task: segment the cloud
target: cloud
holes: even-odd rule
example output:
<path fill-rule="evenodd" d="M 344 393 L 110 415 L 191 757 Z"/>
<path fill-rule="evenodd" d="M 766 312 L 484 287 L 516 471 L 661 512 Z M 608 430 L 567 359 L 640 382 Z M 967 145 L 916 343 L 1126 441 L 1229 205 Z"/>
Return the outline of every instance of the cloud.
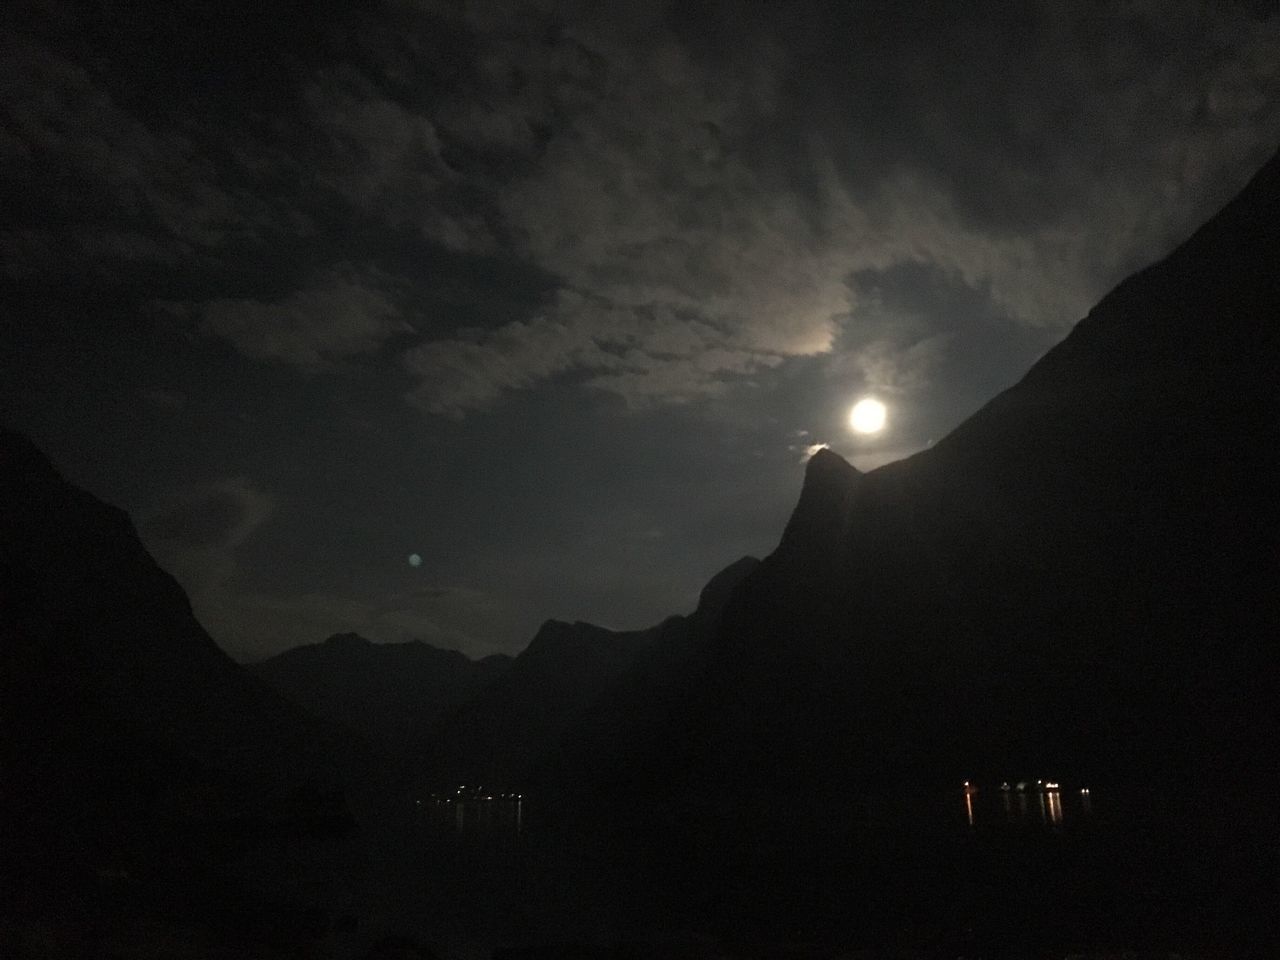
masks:
<path fill-rule="evenodd" d="M 530 100 L 558 102 L 571 118 L 544 143 L 534 169 L 503 184 L 491 194 L 517 253 L 562 282 L 562 293 L 540 316 L 511 322 L 496 331 L 432 341 L 410 351 L 405 364 L 422 378 L 413 400 L 429 412 L 455 415 L 568 372 L 579 371 L 586 386 L 620 395 L 635 406 L 721 394 L 728 383 L 792 357 L 829 350 L 837 316 L 850 308 L 843 263 L 829 251 L 793 196 L 771 191 L 731 149 L 744 127 L 738 114 L 762 103 L 749 87 L 760 78 L 715 76 L 669 41 L 628 53 L 621 48 L 589 49 L 577 38 L 552 51 L 504 47 L 503 56 L 519 58 L 521 74 L 547 86 L 540 97 L 523 96 L 509 105 L 508 127 L 529 127 L 537 121 L 521 117 Z M 537 69 L 545 60 L 582 68 Z"/>
<path fill-rule="evenodd" d="M 725 376 L 739 376 L 778 364 L 780 354 L 736 346 L 732 335 L 701 320 L 681 318 L 666 306 L 626 308 L 569 290 L 560 292 L 551 310 L 528 321 L 512 322 L 490 333 L 423 344 L 405 353 L 404 365 L 421 379 L 410 399 L 429 413 L 456 416 L 492 403 L 506 392 L 528 388 L 573 370 L 585 374 L 587 386 L 615 393 L 638 407 L 653 401 L 681 402 L 722 392 Z"/>
<path fill-rule="evenodd" d="M 317 367 L 326 361 L 374 351 L 392 336 L 411 330 L 388 295 L 378 287 L 376 273 L 358 271 L 348 265 L 339 265 L 282 299 L 267 302 L 250 299 L 219 299 L 187 307 L 199 315 L 202 331 L 229 341 L 239 352 L 251 359 L 280 361 L 300 367 Z"/>
<path fill-rule="evenodd" d="M 509 265 L 552 280 L 558 291 L 537 305 L 515 302 L 479 330 L 466 310 L 422 310 L 421 338 L 400 360 L 417 379 L 409 400 L 431 415 L 456 416 L 562 379 L 641 407 L 723 396 L 807 356 L 831 355 L 888 384 L 929 375 L 920 341 L 945 330 L 885 333 L 869 314 L 856 275 L 922 262 L 959 278 L 1014 323 L 1061 332 L 1122 275 L 1164 252 L 1228 195 L 1280 137 L 1280 17 L 1186 0 L 1101 7 L 1086 17 L 1048 0 L 1021 5 L 1016 15 L 986 0 L 931 5 L 927 32 L 914 8 L 877 9 L 807 0 L 780 14 L 764 7 L 708 3 L 692 15 L 669 3 L 389 3 L 353 23 L 345 62 L 299 57 L 275 77 L 281 88 L 254 90 L 260 109 L 236 125 L 200 127 L 180 110 L 142 112 L 103 75 L 31 39 L 12 42 L 0 56 L 0 156 L 17 181 L 59 196 L 65 212 L 0 231 L 6 274 L 20 280 L 54 269 L 82 277 L 144 264 L 204 276 L 170 300 L 194 303 L 204 329 L 254 359 L 318 368 L 327 360 L 376 350 L 402 329 L 395 308 L 441 296 L 434 265 L 443 249 L 483 284 Z M 325 230 L 333 224 L 372 243 L 365 268 L 322 267 L 338 258 Z M 281 297 L 276 267 L 313 279 Z M 211 300 L 209 275 L 236 292 Z M 393 298 L 375 267 L 399 277 Z"/>
<path fill-rule="evenodd" d="M 607 346 L 620 344 L 628 334 L 622 327 L 609 328 L 608 324 L 586 324 L 571 309 L 525 321 L 513 321 L 488 334 L 425 343 L 408 351 L 402 359 L 406 367 L 420 378 L 420 384 L 409 396 L 421 408 L 433 414 L 459 415 L 464 411 L 486 405 L 506 391 L 525 388 L 577 366 L 596 367 L 613 365 L 619 358 L 605 350 Z M 574 300 L 573 294 L 561 294 L 560 300 Z"/>
<path fill-rule="evenodd" d="M 138 528 L 141 539 L 160 565 L 175 577 L 187 593 L 198 620 L 224 649 L 240 659 L 258 659 L 299 644 L 317 642 L 336 632 L 353 631 L 378 642 L 399 642 L 416 639 L 478 655 L 489 653 L 494 637 L 511 634 L 510 612 L 501 599 L 465 586 L 428 584 L 380 593 L 331 592 L 275 593 L 262 591 L 240 576 L 239 551 L 268 523 L 278 507 L 278 500 L 242 476 L 195 485 L 174 492 L 165 503 L 139 515 Z"/>
<path fill-rule="evenodd" d="M 321 188 L 334 191 L 359 215 L 372 217 L 391 227 L 409 226 L 419 231 L 423 237 L 457 252 L 485 252 L 496 246 L 484 216 L 482 195 L 458 196 L 468 185 L 443 157 L 443 145 L 432 119 L 379 92 L 376 83 L 350 66 L 320 73 L 303 91 L 311 125 L 326 141 L 316 156 L 315 180 Z"/>
<path fill-rule="evenodd" d="M 830 444 L 823 442 L 801 446 L 792 446 L 787 449 L 801 452 L 800 462 L 805 463 L 820 451 L 826 449 L 830 449 Z"/>
<path fill-rule="evenodd" d="M 202 611 L 221 603 L 237 570 L 236 553 L 271 516 L 276 507 L 276 500 L 243 477 L 233 477 L 194 486 L 175 492 L 165 504 L 139 515 L 138 528 L 139 536 L 160 565 L 175 577 L 188 593 L 199 617 Z"/>
<path fill-rule="evenodd" d="M 232 239 L 256 236 L 266 212 L 260 200 L 226 189 L 217 170 L 191 138 L 172 128 L 156 129 L 131 115 L 85 68 L 37 42 L 19 37 L 5 44 L 0 53 L 0 118 L 7 133 L 0 140 L 0 153 L 12 177 L 20 178 L 28 191 L 45 187 L 55 192 L 62 215 L 56 219 L 55 264 L 79 253 L 89 261 L 172 262 L 176 253 L 190 257 L 197 249 L 217 247 Z M 115 222 L 132 225 L 117 231 Z"/>
<path fill-rule="evenodd" d="M 866 387 L 870 392 L 892 396 L 907 395 L 922 388 L 927 381 L 933 368 L 939 361 L 953 335 L 948 332 L 934 335 L 905 346 L 887 341 L 876 341 L 857 351 L 846 355 L 843 359 L 857 368 Z"/>
<path fill-rule="evenodd" d="M 829 37 L 790 28 L 821 16 L 772 23 L 713 21 L 722 48 L 710 51 L 649 21 L 624 37 L 574 7 L 562 15 L 559 34 L 529 26 L 547 11 L 480 21 L 475 87 L 454 93 L 439 129 L 478 150 L 526 156 L 521 173 L 498 184 L 480 184 L 518 255 L 558 278 L 569 293 L 533 319 L 516 319 L 497 330 L 438 338 L 411 351 L 405 364 L 422 378 L 411 398 L 427 412 L 457 416 L 553 378 L 574 375 L 586 387 L 618 394 L 635 406 L 717 396 L 790 358 L 857 351 L 847 362 L 884 390 L 909 390 L 948 347 L 944 331 L 870 337 L 853 275 L 906 263 L 930 264 L 988 296 L 996 311 L 1022 325 L 1062 330 L 1124 273 L 1160 253 L 1213 204 L 1203 194 L 1265 131 L 1280 132 L 1280 79 L 1274 66 L 1280 18 L 1261 23 L 1227 11 L 1211 22 L 1218 53 L 1199 57 L 1152 58 L 1147 46 L 1197 36 L 1205 27 L 1191 5 L 1162 15 L 1138 6 L 1126 14 L 1128 30 L 1075 41 L 1076 22 L 1043 3 L 1009 24 L 957 6 L 952 40 L 929 43 L 890 15 L 873 25 L 853 13 L 835 13 Z M 840 57 L 824 47 L 836 34 L 850 42 Z M 940 64 L 951 64 L 955 83 L 936 83 Z"/>

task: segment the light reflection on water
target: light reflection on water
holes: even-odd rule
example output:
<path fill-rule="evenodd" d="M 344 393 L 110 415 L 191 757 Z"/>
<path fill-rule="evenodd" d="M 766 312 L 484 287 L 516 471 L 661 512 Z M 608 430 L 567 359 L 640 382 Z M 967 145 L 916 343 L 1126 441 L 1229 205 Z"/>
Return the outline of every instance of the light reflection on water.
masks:
<path fill-rule="evenodd" d="M 523 834 L 525 815 L 523 798 L 495 797 L 466 797 L 434 798 L 427 803 L 424 811 L 428 820 L 437 827 L 445 827 L 460 835 L 518 836 Z"/>
<path fill-rule="evenodd" d="M 1146 796 L 1133 800 L 1121 792 L 1100 794 L 1095 815 L 1092 797 L 1073 784 L 1059 790 L 1037 789 L 1032 781 L 1023 791 L 978 783 L 970 790 L 911 790 L 875 795 L 852 820 L 805 819 L 805 809 L 781 797 L 767 842 L 728 832 L 729 843 L 705 856 L 698 834 L 677 835 L 671 850 L 607 846 L 591 828 L 580 833 L 566 816 L 549 815 L 547 799 L 536 796 L 529 806 L 508 800 L 422 800 L 427 856 L 420 857 L 426 893 L 419 900 L 440 911 L 442 929 L 456 922 L 505 942 L 523 942 L 538 936 L 560 939 L 614 934 L 614 923 L 650 932 L 675 918 L 701 933 L 706 918 L 703 898 L 712 890 L 727 925 L 748 916 L 793 930 L 792 904 L 824 891 L 812 923 L 855 930 L 858 937 L 895 914 L 865 892 L 890 887 L 902 899 L 901 913 L 966 932 L 987 923 L 996 936 L 1042 924 L 1052 938 L 1080 916 L 1104 930 L 1131 885 L 1133 869 L 1165 870 L 1163 861 L 1148 864 L 1114 856 L 1118 837 L 1153 829 Z M 811 817 L 823 817 L 825 809 L 815 805 Z M 1163 843 L 1136 847 L 1163 851 Z M 662 811 L 678 818 L 684 810 Z"/>
<path fill-rule="evenodd" d="M 1025 790 L 1003 789 L 994 786 L 983 789 L 973 784 L 961 790 L 964 822 L 971 828 L 1005 825 L 1041 826 L 1057 829 L 1070 822 L 1081 822 L 1093 814 L 1093 803 L 1090 790 L 1069 790 L 1029 787 Z M 437 830 L 442 830 L 464 837 L 520 837 L 526 829 L 526 812 L 523 797 L 498 796 L 436 796 L 419 804 L 426 821 Z"/>
<path fill-rule="evenodd" d="M 975 786 L 966 786 L 962 792 L 965 822 L 971 827 L 999 824 L 1020 825 L 1040 825 L 1057 828 L 1068 822 L 1086 818 L 1093 813 L 1092 796 L 1088 789 L 1066 790 L 1056 788 L 1032 788 L 1021 790 L 992 787 L 982 790 Z"/>

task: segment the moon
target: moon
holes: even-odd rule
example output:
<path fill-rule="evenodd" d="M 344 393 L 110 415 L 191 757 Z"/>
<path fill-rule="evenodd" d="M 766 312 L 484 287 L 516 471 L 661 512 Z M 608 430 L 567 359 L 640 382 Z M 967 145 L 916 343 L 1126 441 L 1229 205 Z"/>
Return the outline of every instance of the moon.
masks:
<path fill-rule="evenodd" d="M 409 565 L 416 568 L 421 566 L 422 562 L 422 557 L 417 553 L 412 553 L 407 557 Z"/>
<path fill-rule="evenodd" d="M 886 408 L 883 403 L 872 397 L 865 397 L 857 402 L 851 409 L 849 419 L 850 426 L 855 432 L 863 434 L 875 434 L 883 430 L 886 422 Z"/>

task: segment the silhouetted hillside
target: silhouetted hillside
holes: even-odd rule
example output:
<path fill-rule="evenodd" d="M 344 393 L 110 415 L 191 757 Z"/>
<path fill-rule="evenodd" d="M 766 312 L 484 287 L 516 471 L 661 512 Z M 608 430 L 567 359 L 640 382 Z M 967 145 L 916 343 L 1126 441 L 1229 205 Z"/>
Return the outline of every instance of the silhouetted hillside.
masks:
<path fill-rule="evenodd" d="M 575 717 L 657 637 L 657 629 L 635 632 L 616 632 L 582 622 L 571 624 L 553 620 L 544 623 L 526 649 L 518 655 L 505 673 L 444 722 L 438 748 L 440 774 L 446 778 L 504 786 L 521 780 L 533 762 L 569 728 Z"/>
<path fill-rule="evenodd" d="M 1185 777 L 1261 787 L 1276 781 L 1276 625 L 1280 609 L 1280 169 L 1279 157 L 1261 171 L 1238 198 L 1166 259 L 1123 282 L 1023 378 L 929 450 L 862 475 L 829 450 L 813 456 L 799 502 L 777 550 L 752 573 L 726 610 L 722 627 L 692 668 L 696 674 L 659 724 L 646 717 L 621 758 L 601 750 L 575 768 L 581 776 L 649 784 L 657 793 L 718 788 L 827 795 L 897 783 L 948 782 L 1037 770 L 1096 780 Z"/>
<path fill-rule="evenodd" d="M 567 741 L 576 756 L 586 743 L 598 743 L 602 749 L 616 749 L 619 744 L 607 742 L 617 722 L 634 719 L 642 705 L 633 699 L 637 695 L 648 697 L 653 684 L 680 683 L 688 674 L 687 663 L 697 642 L 706 636 L 736 586 L 759 561 L 744 557 L 716 575 L 703 589 L 696 611 L 688 616 L 674 616 L 644 631 L 616 632 L 586 623 L 546 622 L 506 672 L 444 723 L 437 772 L 447 778 L 505 786 L 521 781 L 536 771 L 545 780 L 543 765 L 553 758 L 558 766 Z"/>
<path fill-rule="evenodd" d="M 438 737 L 441 720 L 506 672 L 513 659 L 498 654 L 475 661 L 455 650 L 443 650 L 419 641 L 378 645 L 353 633 L 334 635 L 322 643 L 294 648 L 248 668 L 308 714 L 339 724 L 394 753 L 419 754 Z"/>
<path fill-rule="evenodd" d="M 338 827 L 348 820 L 333 770 L 332 745 L 298 713 L 227 657 L 197 623 L 182 589 L 145 552 L 126 514 L 63 480 L 33 444 L 15 433 L 0 430 L 0 765 L 5 771 L 0 797 L 7 833 L 18 842 L 5 845 L 6 869 L 48 870 L 65 880 L 77 870 L 110 867 L 159 854 L 177 860 L 208 848 L 230 852 L 265 835 Z"/>

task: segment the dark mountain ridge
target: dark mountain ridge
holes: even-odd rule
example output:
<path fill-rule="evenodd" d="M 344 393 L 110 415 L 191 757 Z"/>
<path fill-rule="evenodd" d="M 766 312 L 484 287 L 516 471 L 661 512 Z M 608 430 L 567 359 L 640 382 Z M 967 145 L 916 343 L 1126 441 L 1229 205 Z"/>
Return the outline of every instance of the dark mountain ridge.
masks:
<path fill-rule="evenodd" d="M 444 722 L 432 771 L 441 781 L 483 782 L 500 787 L 524 784 L 531 777 L 546 783 L 544 766 L 567 749 L 577 755 L 586 741 L 606 746 L 607 733 L 623 716 L 633 718 L 658 677 L 684 676 L 687 658 L 708 633 L 731 594 L 759 561 L 749 557 L 740 559 L 715 575 L 701 591 L 697 608 L 689 616 L 672 616 L 652 628 L 636 631 L 613 631 L 583 622 L 546 621 L 506 672 Z"/>
<path fill-rule="evenodd" d="M 321 643 L 294 648 L 251 667 L 251 671 L 308 714 L 354 731 L 390 756 L 425 761 L 426 777 L 436 784 L 467 782 L 507 786 L 523 784 L 569 741 L 579 744 L 606 740 L 613 728 L 645 707 L 637 698 L 648 698 L 654 684 L 670 692 L 686 674 L 695 648 L 709 637 L 733 591 L 759 561 L 746 556 L 720 571 L 702 588 L 696 609 L 687 616 L 672 616 L 653 627 L 636 631 L 615 631 L 584 622 L 545 621 L 518 657 L 492 656 L 475 662 L 457 651 L 441 650 L 421 642 L 378 644 L 352 633 L 336 634 Z"/>
<path fill-rule="evenodd" d="M 127 515 L 63 480 L 51 464 L 24 436 L 0 429 L 0 762 L 6 773 L 0 801 L 11 835 L 23 842 L 5 846 L 6 870 L 50 869 L 62 877 L 97 864 L 193 855 L 197 844 L 232 851 L 266 829 L 288 832 L 349 823 L 337 770 L 340 753 L 333 740 L 228 658 L 197 623 L 183 590 L 146 554 Z"/>
<path fill-rule="evenodd" d="M 294 648 L 249 667 L 250 671 L 309 714 L 354 731 L 392 754 L 422 755 L 439 735 L 439 726 L 447 716 L 503 674 L 511 666 L 512 658 L 498 654 L 474 661 L 458 651 L 441 649 L 420 641 L 378 644 L 352 633 L 333 635 L 323 642 Z"/>
<path fill-rule="evenodd" d="M 889 785 L 1031 775 L 1051 768 L 1054 776 L 1113 781 L 1175 776 L 1255 787 L 1275 781 L 1277 674 L 1274 647 L 1280 590 L 1280 401 L 1280 156 L 1269 162 L 1233 202 L 1164 260 L 1125 280 L 1018 382 L 928 450 L 863 475 L 826 449 L 811 458 L 796 509 L 776 551 L 750 574 L 692 668 L 696 676 L 661 718 L 635 725 L 619 760 L 602 750 L 571 767 L 574 783 L 616 783 L 622 770 L 652 791 L 693 795 L 711 789 L 828 796 Z"/>

